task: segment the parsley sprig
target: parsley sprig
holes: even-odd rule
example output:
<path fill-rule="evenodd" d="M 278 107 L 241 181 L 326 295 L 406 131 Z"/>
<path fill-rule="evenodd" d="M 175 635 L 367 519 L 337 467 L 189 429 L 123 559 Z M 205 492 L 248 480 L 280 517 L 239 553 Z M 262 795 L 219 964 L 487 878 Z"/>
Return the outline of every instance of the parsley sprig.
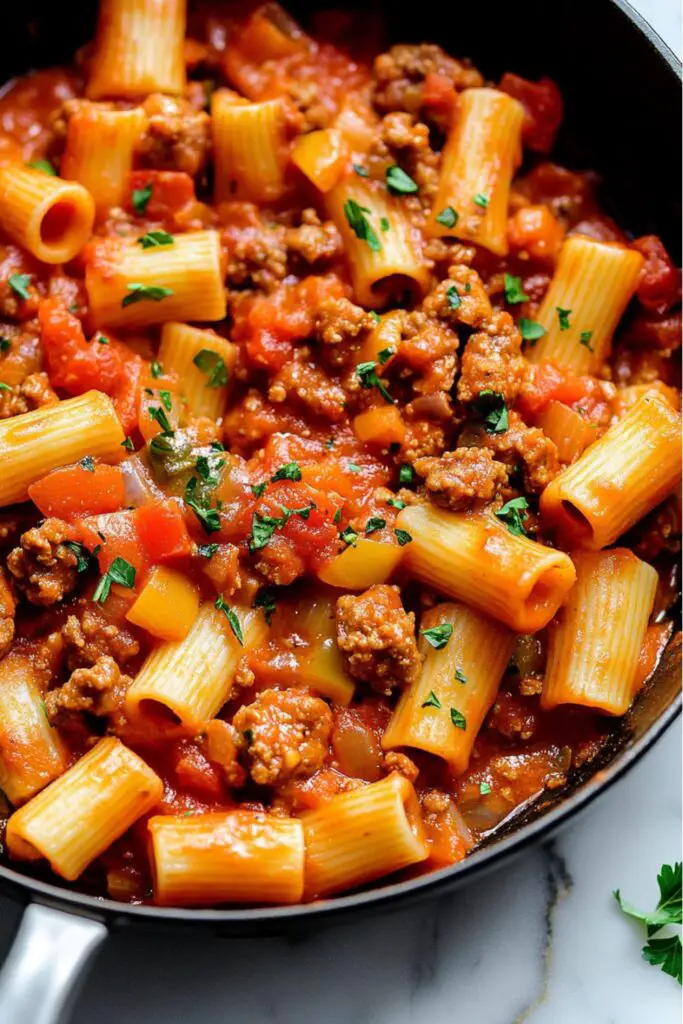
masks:
<path fill-rule="evenodd" d="M 136 573 L 135 567 L 121 557 L 116 557 L 107 571 L 100 579 L 93 595 L 93 600 L 103 605 L 109 596 L 112 583 L 117 583 L 125 588 L 132 589 L 135 583 Z"/>
<path fill-rule="evenodd" d="M 641 951 L 642 957 L 653 966 L 659 966 L 663 972 L 676 979 L 679 984 L 683 984 L 683 950 L 680 935 L 669 935 L 658 938 L 652 938 L 663 928 L 682 924 L 683 869 L 681 863 L 677 862 L 672 865 L 663 864 L 657 877 L 660 894 L 655 910 L 649 913 L 640 910 L 622 897 L 619 889 L 615 890 L 613 894 L 623 912 L 647 925 L 648 941 Z"/>
<path fill-rule="evenodd" d="M 389 404 L 394 404 L 394 400 L 384 384 L 376 372 L 378 363 L 374 361 L 360 362 L 356 367 L 356 374 L 363 388 L 370 389 L 376 387 L 384 399 Z"/>
<path fill-rule="evenodd" d="M 199 370 L 207 375 L 207 387 L 217 389 L 227 385 L 229 376 L 229 370 L 222 357 L 214 351 L 207 349 L 202 349 L 193 359 L 193 363 Z"/>
<path fill-rule="evenodd" d="M 371 213 L 370 209 L 361 206 L 356 200 L 349 198 L 345 202 L 343 207 L 345 216 L 350 228 L 359 239 L 366 242 L 373 252 L 380 252 L 382 248 L 381 244 L 377 235 L 366 215 Z"/>

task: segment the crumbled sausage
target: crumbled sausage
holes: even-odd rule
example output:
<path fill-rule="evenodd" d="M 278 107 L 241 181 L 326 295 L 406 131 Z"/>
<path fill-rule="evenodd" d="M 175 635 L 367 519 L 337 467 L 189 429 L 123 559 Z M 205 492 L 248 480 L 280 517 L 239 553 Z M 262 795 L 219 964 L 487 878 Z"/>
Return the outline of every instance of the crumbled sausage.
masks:
<path fill-rule="evenodd" d="M 59 400 L 56 394 L 51 387 L 47 374 L 40 372 L 29 375 L 19 384 L 12 389 L 0 391 L 0 419 L 8 418 L 41 407 L 56 404 Z"/>
<path fill-rule="evenodd" d="M 349 673 L 358 679 L 369 683 L 380 692 L 389 694 L 393 687 L 408 685 L 416 679 L 420 671 L 421 659 L 415 639 L 415 615 L 403 608 L 398 587 L 381 584 L 376 584 L 360 595 L 344 595 L 337 600 L 336 609 L 337 644 L 343 654 Z"/>
<path fill-rule="evenodd" d="M 415 782 L 419 774 L 419 769 L 411 759 L 406 755 L 400 752 L 390 751 L 384 756 L 383 763 L 383 767 L 388 773 L 395 772 L 403 776 L 413 783 Z"/>
<path fill-rule="evenodd" d="M 509 313 L 496 311 L 484 328 L 470 337 L 462 356 L 462 371 L 457 390 L 458 398 L 464 402 L 471 402 L 484 390 L 491 390 L 502 395 L 506 402 L 511 403 L 516 398 L 525 377 L 527 364 L 521 353 L 521 336 Z"/>
<path fill-rule="evenodd" d="M 417 473 L 424 478 L 427 489 L 435 500 L 457 510 L 492 501 L 507 482 L 508 475 L 503 464 L 495 460 L 491 451 L 474 447 L 461 447 L 438 458 L 424 458 L 416 460 L 413 465 Z"/>
<path fill-rule="evenodd" d="M 14 620 L 16 604 L 11 586 L 4 570 L 0 564 L 0 659 L 4 656 L 10 648 L 14 635 Z"/>
<path fill-rule="evenodd" d="M 449 80 L 456 89 L 483 86 L 483 79 L 480 73 L 466 62 L 456 60 L 447 55 L 439 46 L 428 44 L 400 44 L 394 46 L 387 52 L 378 56 L 374 62 L 375 87 L 374 105 L 381 112 L 400 110 L 416 113 L 422 106 L 423 87 L 424 80 L 428 74 L 437 74 Z"/>
<path fill-rule="evenodd" d="M 65 645 L 67 664 L 70 670 L 94 665 L 101 657 L 110 656 L 119 664 L 124 665 L 139 653 L 140 645 L 130 632 L 106 621 L 95 606 L 86 604 L 80 617 L 70 614 L 61 630 Z"/>
<path fill-rule="evenodd" d="M 210 118 L 206 112 L 195 110 L 187 100 L 152 93 L 145 101 L 143 108 L 148 115 L 147 127 L 139 145 L 139 157 L 142 166 L 162 170 L 180 171 L 194 177 L 202 173 L 206 166 L 210 143 Z"/>
<path fill-rule="evenodd" d="M 443 423 L 426 418 L 407 423 L 406 437 L 403 442 L 400 454 L 400 461 L 412 464 L 417 458 L 440 455 L 448 446 L 448 437 L 446 429 Z"/>
<path fill-rule="evenodd" d="M 309 362 L 311 352 L 306 348 L 302 348 L 297 351 L 296 359 L 285 364 L 273 379 L 268 392 L 268 399 L 275 403 L 282 403 L 293 397 L 314 415 L 319 415 L 332 422 L 337 422 L 343 417 L 346 398 L 344 390 L 337 384 L 330 380 L 322 369 Z"/>
<path fill-rule="evenodd" d="M 46 694 L 45 704 L 49 720 L 53 723 L 65 713 L 86 711 L 99 717 L 117 717 L 122 708 L 126 692 L 133 680 L 130 676 L 122 674 L 119 667 L 111 656 L 100 656 L 92 667 L 75 669 L 65 683 Z"/>
<path fill-rule="evenodd" d="M 422 308 L 428 315 L 439 318 L 452 325 L 462 324 L 477 328 L 481 327 L 492 317 L 492 307 L 480 276 L 476 271 L 464 264 L 455 264 L 449 268 L 447 278 L 439 283 L 433 291 L 428 294 L 423 303 Z"/>
<path fill-rule="evenodd" d="M 428 125 L 414 119 L 412 114 L 395 110 L 384 117 L 381 128 L 381 137 L 374 150 L 377 156 L 390 158 L 404 169 L 418 186 L 418 192 L 408 197 L 405 205 L 407 209 L 413 208 L 431 207 L 435 195 L 438 189 L 440 154 L 431 149 Z"/>
<path fill-rule="evenodd" d="M 423 310 L 416 310 L 405 315 L 403 319 L 402 336 L 398 354 L 401 364 L 407 365 L 415 374 L 416 378 L 413 382 L 413 389 L 418 394 L 429 394 L 440 391 L 449 391 L 453 384 L 457 368 L 457 352 L 459 341 L 457 334 L 446 324 Z"/>
<path fill-rule="evenodd" d="M 541 492 L 561 470 L 556 444 L 538 428 L 526 426 L 519 415 L 514 411 L 509 412 L 509 430 L 498 434 L 487 434 L 483 440 L 484 445 L 503 459 L 512 469 L 521 459 L 524 476 L 525 489 L 532 492 Z"/>
<path fill-rule="evenodd" d="M 68 538 L 68 525 L 57 518 L 48 518 L 41 526 L 30 529 L 21 536 L 20 545 L 11 551 L 7 560 L 7 566 L 17 585 L 31 603 L 46 606 L 58 602 L 75 587 L 77 580 L 77 557 L 65 543 Z"/>
<path fill-rule="evenodd" d="M 237 742 L 247 758 L 252 779 L 259 785 L 281 784 L 291 779 L 310 776 L 322 766 L 327 753 L 333 719 L 331 711 L 325 702 L 305 689 L 295 688 L 282 691 L 271 689 L 260 692 L 254 702 L 239 709 L 233 719 L 233 724 L 238 733 Z"/>
<path fill-rule="evenodd" d="M 226 259 L 226 280 L 229 287 L 251 286 L 270 293 L 282 282 L 287 272 L 287 250 L 284 243 L 284 231 L 281 225 L 267 223 L 262 217 L 257 207 L 253 204 L 242 202 L 233 202 L 221 206 L 222 219 L 226 225 L 221 232 L 221 241 Z"/>
<path fill-rule="evenodd" d="M 331 298 L 323 301 L 316 312 L 315 331 L 316 338 L 325 346 L 337 346 L 358 338 L 362 331 L 372 329 L 375 325 L 375 321 L 372 315 L 346 298 Z"/>
<path fill-rule="evenodd" d="M 321 222 L 314 209 L 304 209 L 301 218 L 302 222 L 300 226 L 285 229 L 284 236 L 284 242 L 288 256 L 298 257 L 310 266 L 316 265 L 318 267 L 325 263 L 330 263 L 341 256 L 343 252 L 343 246 L 340 234 L 332 221 Z"/>

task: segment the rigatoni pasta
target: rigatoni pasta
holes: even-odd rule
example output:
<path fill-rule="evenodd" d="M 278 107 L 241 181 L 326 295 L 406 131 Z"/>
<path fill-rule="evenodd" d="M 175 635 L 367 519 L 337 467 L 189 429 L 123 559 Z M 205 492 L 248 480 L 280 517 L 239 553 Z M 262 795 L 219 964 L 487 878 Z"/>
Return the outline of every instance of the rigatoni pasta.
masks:
<path fill-rule="evenodd" d="M 538 311 L 537 319 L 546 332 L 527 355 L 532 362 L 551 360 L 577 373 L 591 373 L 602 364 L 610 352 L 612 336 L 636 287 L 643 264 L 643 257 L 639 252 L 623 245 L 598 241 L 575 234 L 564 242 L 553 278 Z"/>
<path fill-rule="evenodd" d="M 566 606 L 551 625 L 549 633 L 548 661 L 543 685 L 542 706 L 549 709 L 568 703 L 593 708 L 615 715 L 624 715 L 631 703 L 639 658 L 654 600 L 658 579 L 656 570 L 626 549 L 615 548 L 604 552 L 576 551 L 572 557 L 577 570 L 577 582 L 570 595 Z"/>
<path fill-rule="evenodd" d="M 237 351 L 234 345 L 212 332 L 181 323 L 171 322 L 163 326 L 159 351 L 159 361 L 166 372 L 175 372 L 181 381 L 182 391 L 189 412 L 196 416 L 205 416 L 214 421 L 224 413 L 227 399 L 227 384 L 237 356 Z"/>
<path fill-rule="evenodd" d="M 215 200 L 219 202 L 237 198 L 259 202 L 273 202 L 282 197 L 286 190 L 285 176 L 288 162 L 286 112 L 283 101 L 279 99 L 267 100 L 261 103 L 248 103 L 228 90 L 218 90 L 213 94 L 211 107 L 215 163 Z"/>
<path fill-rule="evenodd" d="M 673 491 L 681 476 L 681 417 L 659 392 L 651 391 L 640 398 L 636 404 L 574 463 L 557 476 L 544 491 L 541 498 L 541 511 L 569 542 L 588 548 L 599 549 L 612 543 Z"/>
<path fill-rule="evenodd" d="M 117 739 L 104 738 L 63 775 L 11 816 L 7 825 L 7 844 L 11 856 L 21 860 L 46 859 L 54 872 L 71 882 L 79 877 L 88 865 L 140 817 L 153 808 L 160 799 L 163 791 L 162 781 L 141 758 Z"/>
<path fill-rule="evenodd" d="M 14 242 L 25 247 L 36 259 L 49 264 L 66 263 L 77 255 L 88 241 L 95 217 L 95 205 L 89 192 L 77 182 L 64 180 L 39 169 L 11 163 L 0 166 L 0 219 L 4 230 Z"/>

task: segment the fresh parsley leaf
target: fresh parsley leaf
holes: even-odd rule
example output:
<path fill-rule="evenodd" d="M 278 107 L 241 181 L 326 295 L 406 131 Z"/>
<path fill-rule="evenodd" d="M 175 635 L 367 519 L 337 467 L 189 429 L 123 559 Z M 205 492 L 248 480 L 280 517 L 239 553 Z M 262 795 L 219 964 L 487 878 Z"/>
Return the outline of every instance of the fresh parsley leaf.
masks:
<path fill-rule="evenodd" d="M 347 463 L 347 468 L 350 472 L 355 473 L 361 473 L 361 467 L 353 462 Z"/>
<path fill-rule="evenodd" d="M 563 332 L 570 329 L 570 315 L 573 311 L 570 309 L 564 309 L 560 307 L 556 307 L 556 311 L 558 319 L 560 332 Z"/>
<path fill-rule="evenodd" d="M 9 276 L 8 281 L 9 286 L 18 296 L 24 300 L 30 299 L 30 293 L 29 289 L 33 275 L 29 274 L 14 274 Z"/>
<path fill-rule="evenodd" d="M 222 357 L 217 353 L 211 350 L 203 349 L 193 358 L 193 363 L 201 371 L 208 375 L 207 386 L 216 389 L 226 386 L 229 378 L 229 371 Z"/>
<path fill-rule="evenodd" d="M 380 228 L 383 233 L 389 231 L 391 226 L 388 218 L 383 216 L 380 220 Z"/>
<path fill-rule="evenodd" d="M 158 423 L 164 433 L 169 434 L 173 433 L 171 425 L 163 408 L 150 406 L 148 409 L 148 413 L 151 419 L 152 419 Z"/>
<path fill-rule="evenodd" d="M 258 498 L 262 497 L 267 487 L 267 480 L 258 484 L 251 486 L 251 490 L 254 495 Z"/>
<path fill-rule="evenodd" d="M 212 453 L 209 455 L 200 455 L 197 459 L 195 466 L 196 471 L 201 480 L 210 487 L 216 487 L 220 481 L 220 471 L 225 465 L 225 460 L 220 457 L 219 453 Z"/>
<path fill-rule="evenodd" d="M 341 521 L 342 509 L 338 508 L 335 512 L 332 519 L 333 523 L 337 524 Z"/>
<path fill-rule="evenodd" d="M 429 694 L 426 700 L 422 703 L 421 708 L 429 707 L 433 707 L 440 710 L 442 706 L 441 702 L 433 690 L 430 690 Z"/>
<path fill-rule="evenodd" d="M 400 546 L 404 546 L 413 541 L 413 537 L 406 531 L 398 528 L 393 531 Z"/>
<path fill-rule="evenodd" d="M 473 201 L 476 205 L 483 209 L 487 209 L 489 205 L 489 197 L 484 193 L 477 193 L 474 198 Z"/>
<path fill-rule="evenodd" d="M 526 536 L 523 524 L 523 520 L 527 518 L 528 500 L 524 497 L 517 497 L 509 501 L 500 509 L 495 514 L 497 518 L 506 525 L 509 532 L 514 535 L 519 536 Z"/>
<path fill-rule="evenodd" d="M 528 301 L 528 297 L 524 292 L 522 286 L 521 278 L 512 275 L 506 272 L 504 275 L 504 286 L 506 302 L 510 304 L 516 304 Z"/>
<path fill-rule="evenodd" d="M 165 231 L 161 230 L 155 230 L 147 233 L 137 239 L 137 243 L 144 249 L 169 246 L 174 244 L 174 236 Z"/>
<path fill-rule="evenodd" d="M 197 494 L 198 481 L 196 477 L 192 477 L 188 482 L 185 488 L 184 495 L 184 501 L 193 511 L 201 524 L 206 533 L 210 533 L 219 531 L 221 526 L 219 512 L 217 508 L 212 508 L 201 503 Z"/>
<path fill-rule="evenodd" d="M 459 217 L 459 215 L 452 206 L 449 205 L 442 210 L 435 218 L 436 222 L 447 228 L 454 228 L 457 224 Z"/>
<path fill-rule="evenodd" d="M 256 596 L 254 603 L 255 608 L 261 607 L 264 611 L 264 615 L 267 625 L 271 626 L 272 617 L 276 610 L 276 593 L 274 587 L 264 587 Z"/>
<path fill-rule="evenodd" d="M 272 537 L 276 529 L 284 524 L 287 520 L 282 517 L 273 517 L 269 515 L 265 515 L 255 512 L 252 519 L 252 530 L 249 542 L 249 549 L 252 554 L 266 546 Z"/>
<path fill-rule="evenodd" d="M 366 523 L 365 534 L 369 535 L 386 527 L 386 522 L 383 518 L 377 517 L 370 517 Z"/>
<path fill-rule="evenodd" d="M 354 199 L 350 198 L 344 204 L 344 213 L 350 228 L 359 239 L 366 242 L 371 250 L 375 252 L 380 252 L 382 247 L 378 237 L 366 215 L 372 212 L 367 208 L 361 207 Z"/>
<path fill-rule="evenodd" d="M 134 443 L 130 437 L 126 437 L 122 443 L 121 441 L 121 446 L 125 448 L 126 450 L 130 451 L 134 451 L 135 449 Z"/>
<path fill-rule="evenodd" d="M 614 891 L 614 896 L 623 912 L 643 922 L 656 931 L 665 925 L 682 924 L 683 888 L 683 866 L 677 862 L 672 865 L 663 864 L 657 877 L 660 894 L 660 898 L 654 911 L 649 913 L 639 910 L 632 904 L 622 898 L 619 890 Z"/>
<path fill-rule="evenodd" d="M 126 588 L 130 589 L 134 587 L 136 575 L 136 568 L 121 557 L 116 557 L 107 571 L 100 579 L 93 595 L 93 600 L 103 605 L 108 597 L 110 592 L 111 584 L 116 583 Z"/>
<path fill-rule="evenodd" d="M 547 333 L 545 328 L 537 322 L 520 316 L 517 324 L 523 339 L 533 345 Z"/>
<path fill-rule="evenodd" d="M 79 461 L 79 465 L 86 471 L 93 474 L 95 470 L 93 456 L 85 456 Z"/>
<path fill-rule="evenodd" d="M 9 351 L 11 347 L 11 341 L 8 337 L 0 336 L 0 353 Z"/>
<path fill-rule="evenodd" d="M 406 507 L 406 502 L 402 501 L 400 498 L 388 498 L 386 504 L 400 510 Z"/>
<path fill-rule="evenodd" d="M 152 361 L 150 368 L 151 374 L 154 379 L 158 379 L 159 377 L 163 376 L 163 369 L 161 365 L 158 361 Z"/>
<path fill-rule="evenodd" d="M 448 623 L 442 623 L 442 624 L 422 630 L 421 634 L 434 649 L 439 650 L 443 649 L 446 645 L 452 634 L 453 630 L 452 624 Z"/>
<path fill-rule="evenodd" d="M 170 412 L 172 408 L 172 401 L 171 396 L 169 391 L 165 390 L 160 390 L 159 394 L 162 404 L 167 412 Z"/>
<path fill-rule="evenodd" d="M 486 432 L 493 434 L 503 433 L 509 429 L 509 416 L 507 406 L 503 395 L 486 388 L 479 395 L 474 404 L 483 421 Z"/>
<path fill-rule="evenodd" d="M 490 794 L 492 792 L 492 788 L 488 782 L 482 781 L 479 786 L 479 791 L 482 796 Z"/>
<path fill-rule="evenodd" d="M 146 212 L 147 207 L 152 195 L 152 183 L 150 182 L 141 189 L 132 191 L 132 204 L 137 214 L 142 215 Z"/>
<path fill-rule="evenodd" d="M 460 669 L 456 668 L 454 675 L 456 680 L 463 685 L 467 683 L 467 678 Z"/>
<path fill-rule="evenodd" d="M 4 382 L 0 382 L 0 391 L 4 391 L 11 392 L 14 390 L 11 386 Z"/>
<path fill-rule="evenodd" d="M 302 478 L 301 468 L 297 462 L 293 461 L 280 467 L 271 478 L 271 482 L 276 482 L 282 480 L 289 480 L 297 482 L 301 480 Z"/>
<path fill-rule="evenodd" d="M 91 561 L 91 553 L 85 546 L 77 542 L 71 541 L 66 541 L 65 546 L 76 556 L 77 562 L 77 572 L 80 573 L 87 571 L 89 569 Z"/>
<path fill-rule="evenodd" d="M 448 305 L 451 310 L 455 310 L 459 308 L 461 304 L 461 299 L 458 293 L 455 285 L 451 285 L 447 290 L 446 294 Z"/>
<path fill-rule="evenodd" d="M 371 310 L 370 312 L 369 310 L 369 315 L 373 318 L 374 322 L 378 324 L 381 322 L 381 316 L 375 311 Z"/>
<path fill-rule="evenodd" d="M 355 546 L 358 536 L 357 532 L 353 530 L 353 528 L 349 526 L 344 530 L 340 534 L 340 538 L 343 542 L 349 546 Z"/>
<path fill-rule="evenodd" d="M 395 354 L 395 349 L 389 347 L 382 350 L 378 353 L 378 359 L 379 365 L 385 365 L 388 360 Z"/>
<path fill-rule="evenodd" d="M 593 353 L 594 349 L 590 343 L 593 335 L 593 331 L 582 331 L 580 335 L 579 341 L 581 345 L 587 348 L 589 352 Z"/>
<path fill-rule="evenodd" d="M 46 159 L 39 159 L 29 162 L 28 166 L 52 176 L 56 176 L 56 170 L 50 161 Z"/>
<path fill-rule="evenodd" d="M 399 468 L 399 483 L 403 486 L 411 486 L 414 480 L 414 471 L 411 465 L 404 463 Z"/>
<path fill-rule="evenodd" d="M 126 295 L 122 301 L 121 305 L 124 308 L 142 301 L 149 301 L 158 302 L 173 294 L 173 289 L 159 286 L 149 286 L 139 283 L 132 283 L 127 285 L 130 294 Z"/>
<path fill-rule="evenodd" d="M 109 338 L 103 334 L 99 333 L 95 339 L 98 344 L 103 345 L 109 345 Z"/>
<path fill-rule="evenodd" d="M 354 163 L 352 166 L 355 173 L 359 176 L 363 178 L 369 178 L 369 173 L 366 168 L 361 165 Z"/>
<path fill-rule="evenodd" d="M 362 386 L 368 389 L 373 387 L 377 388 L 379 392 L 387 403 L 393 404 L 394 400 L 383 383 L 378 376 L 376 371 L 377 363 L 373 361 L 359 363 L 356 367 L 356 374 Z"/>
<path fill-rule="evenodd" d="M 222 596 L 219 596 L 214 604 L 216 608 L 224 613 L 230 625 L 232 631 L 241 646 L 245 645 L 241 625 L 238 617 L 234 610 L 227 604 Z"/>
<path fill-rule="evenodd" d="M 452 724 L 457 728 L 465 731 L 467 725 L 465 716 L 455 708 L 451 707 L 450 710 L 450 716 Z"/>
<path fill-rule="evenodd" d="M 386 169 L 385 179 L 388 191 L 394 195 L 405 194 L 413 194 L 419 192 L 419 186 L 403 169 L 396 165 L 392 165 Z"/>
<path fill-rule="evenodd" d="M 198 545 L 197 551 L 198 555 L 209 559 L 215 554 L 218 549 L 219 544 L 215 543 L 211 543 L 204 545 Z"/>
<path fill-rule="evenodd" d="M 652 939 L 642 948 L 642 956 L 645 961 L 654 966 L 659 966 L 663 972 L 674 978 L 679 984 L 683 984 L 683 947 L 679 935 L 657 939 Z"/>

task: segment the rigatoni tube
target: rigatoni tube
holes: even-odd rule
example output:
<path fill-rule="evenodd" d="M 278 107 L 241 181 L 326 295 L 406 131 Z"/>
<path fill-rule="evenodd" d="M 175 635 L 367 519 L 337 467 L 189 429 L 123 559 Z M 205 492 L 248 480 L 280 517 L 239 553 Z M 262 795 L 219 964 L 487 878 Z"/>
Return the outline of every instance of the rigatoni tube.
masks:
<path fill-rule="evenodd" d="M 457 775 L 467 770 L 472 747 L 485 717 L 493 703 L 515 643 L 515 633 L 480 612 L 461 604 L 443 603 L 429 610 L 421 620 L 419 646 L 424 659 L 421 675 L 402 695 L 382 739 L 382 746 L 386 751 L 408 746 L 420 749 L 444 759 Z M 440 639 L 437 648 L 424 635 L 427 630 Z"/>
<path fill-rule="evenodd" d="M 158 905 L 197 906 L 225 903 L 289 904 L 300 902 L 303 892 L 304 870 L 304 840 L 302 823 L 296 819 L 276 817 L 254 811 L 238 810 L 225 813 L 221 812 L 183 816 L 156 816 L 149 821 L 150 851 L 155 901 Z"/>
<path fill-rule="evenodd" d="M 552 361 L 578 374 L 595 373 L 610 354 L 612 335 L 637 285 L 643 262 L 641 253 L 622 245 L 603 242 L 577 235 L 567 238 L 563 245 L 554 275 L 535 318 L 547 332 L 526 354 L 531 362 Z"/>
<path fill-rule="evenodd" d="M 521 130 L 524 118 L 524 109 L 515 99 L 493 88 L 471 88 L 461 93 L 458 114 L 450 130 L 443 154 L 438 190 L 428 224 L 428 232 L 434 236 L 452 236 L 481 245 L 497 255 L 506 255 L 508 251 L 507 228 L 509 190 L 514 172 L 521 161 Z"/>
<path fill-rule="evenodd" d="M 429 852 L 424 834 L 417 797 L 411 783 L 404 777 L 394 773 L 381 781 L 338 795 L 316 810 L 304 814 L 302 818 L 306 849 L 304 898 L 309 899 L 324 897 L 356 887 L 425 860 Z"/>
<path fill-rule="evenodd" d="M 565 599 L 576 577 L 571 560 L 565 553 L 542 545 L 524 536 L 515 535 L 490 515 L 447 512 L 428 504 L 408 506 L 397 516 L 397 526 L 408 533 L 413 540 L 404 547 L 404 564 L 410 574 L 447 596 L 462 601 L 499 620 L 521 633 L 533 633 L 546 626 Z"/>
<path fill-rule="evenodd" d="M 403 297 L 408 290 L 416 300 L 423 296 L 429 286 L 429 274 L 423 253 L 420 235 L 413 226 L 399 200 L 389 195 L 385 187 L 352 174 L 341 181 L 325 195 L 326 208 L 342 237 L 348 260 L 356 300 L 361 304 L 372 308 L 385 305 L 393 298 Z"/>
<path fill-rule="evenodd" d="M 635 556 L 630 550 L 617 548 L 602 552 L 577 551 L 572 555 L 577 571 L 577 581 L 564 608 L 550 626 L 547 664 L 541 701 L 546 710 L 567 702 L 598 709 L 614 715 L 625 715 L 632 700 L 639 658 L 656 592 L 658 577 L 655 569 Z"/>
<path fill-rule="evenodd" d="M 650 391 L 639 399 L 626 415 L 589 447 L 573 465 L 567 467 L 549 484 L 541 495 L 540 510 L 546 522 L 556 527 L 565 539 L 578 546 L 596 550 L 608 546 L 670 494 L 681 478 L 681 417 L 658 391 Z"/>
<path fill-rule="evenodd" d="M 49 723 L 42 694 L 40 677 L 31 658 L 14 650 L 0 662 L 0 788 L 15 807 L 22 804 L 63 773 L 68 765 L 68 756 L 58 733 Z"/>
<path fill-rule="evenodd" d="M 144 112 L 140 107 L 127 110 L 112 110 L 107 104 L 81 103 L 68 121 L 66 146 L 61 163 L 61 174 L 65 179 L 80 182 L 94 199 L 98 216 L 103 217 L 111 208 L 123 205 L 129 190 L 129 179 L 133 166 L 135 149 L 148 121 Z"/>
<path fill-rule="evenodd" d="M 126 709 L 129 714 L 140 714 L 160 707 L 169 711 L 187 728 L 195 729 L 214 716 L 228 698 L 243 649 L 223 611 L 208 603 L 202 606 L 189 632 L 182 641 L 162 643 L 149 654 L 126 696 Z M 234 611 L 242 631 L 245 649 L 259 644 L 267 628 L 260 609 L 244 609 L 235 607 Z"/>
<path fill-rule="evenodd" d="M 184 49 L 187 0 L 101 0 L 95 45 L 86 92 L 90 99 L 116 98 L 133 99 L 146 96 L 153 92 L 183 94 L 186 84 Z"/>
<path fill-rule="evenodd" d="M 170 244 L 154 245 L 146 248 L 138 242 L 116 239 L 107 239 L 94 244 L 87 259 L 85 277 L 91 312 L 96 324 L 117 327 L 140 327 L 177 320 L 220 321 L 226 316 L 226 300 L 219 232 L 206 230 L 172 236 Z"/>
<path fill-rule="evenodd" d="M 274 202 L 281 198 L 286 190 L 285 174 L 289 159 L 287 141 L 286 110 L 284 101 L 278 98 L 258 103 L 249 103 L 229 90 L 218 90 L 213 93 L 211 104 L 215 174 L 215 199 L 217 203 L 237 199 L 259 202 Z"/>
<path fill-rule="evenodd" d="M 0 222 L 4 231 L 13 241 L 27 249 L 36 259 L 49 264 L 66 263 L 75 257 L 83 248 L 90 237 L 95 215 L 95 206 L 92 196 L 81 184 L 54 176 L 33 168 L 16 164 L 0 165 Z"/>
<path fill-rule="evenodd" d="M 136 820 L 155 806 L 161 798 L 163 791 L 162 781 L 140 757 L 115 738 L 104 738 L 59 778 L 12 815 L 7 823 L 7 844 L 11 857 L 23 860 L 46 859 L 54 872 L 71 881 L 79 877 L 88 865 L 126 831 Z"/>
<path fill-rule="evenodd" d="M 121 456 L 124 434 L 111 399 L 99 391 L 89 391 L 82 395 L 0 421 L 0 507 L 27 500 L 29 486 L 53 469 L 76 462 L 87 455 L 109 462 L 118 462 Z"/>
<path fill-rule="evenodd" d="M 182 323 L 173 322 L 163 325 L 158 358 L 165 372 L 174 371 L 178 375 L 188 411 L 195 416 L 203 416 L 215 420 L 224 415 L 227 397 L 227 387 L 220 382 L 228 380 L 237 356 L 237 347 L 209 330 L 205 330 Z"/>

